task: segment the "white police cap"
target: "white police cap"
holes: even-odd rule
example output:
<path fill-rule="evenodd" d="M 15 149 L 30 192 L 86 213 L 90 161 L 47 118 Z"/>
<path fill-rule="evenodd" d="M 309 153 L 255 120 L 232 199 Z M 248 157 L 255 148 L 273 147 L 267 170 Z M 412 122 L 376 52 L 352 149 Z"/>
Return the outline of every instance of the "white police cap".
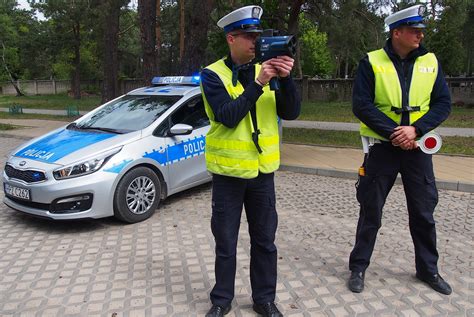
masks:
<path fill-rule="evenodd" d="M 424 20 L 423 15 L 425 13 L 426 7 L 423 5 L 415 5 L 397 12 L 385 18 L 385 24 L 387 24 L 391 30 L 400 26 L 408 26 L 416 28 L 426 28 L 422 21 Z"/>
<path fill-rule="evenodd" d="M 250 5 L 235 10 L 225 16 L 218 21 L 217 24 L 220 28 L 223 28 L 226 33 L 236 30 L 240 30 L 246 32 L 262 32 L 262 29 L 260 27 L 260 18 L 263 14 L 263 10 L 260 6 Z"/>

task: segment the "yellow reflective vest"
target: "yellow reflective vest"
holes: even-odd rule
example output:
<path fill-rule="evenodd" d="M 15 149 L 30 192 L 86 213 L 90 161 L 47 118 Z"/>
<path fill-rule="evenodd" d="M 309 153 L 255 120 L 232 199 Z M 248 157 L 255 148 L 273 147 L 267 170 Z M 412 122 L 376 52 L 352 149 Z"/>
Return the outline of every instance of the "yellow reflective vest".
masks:
<path fill-rule="evenodd" d="M 263 93 L 256 102 L 257 124 L 260 133 L 258 141 L 263 153 L 259 153 L 252 139 L 254 129 L 250 112 L 233 128 L 229 128 L 216 121 L 212 110 L 206 98 L 201 84 L 206 112 L 210 120 L 211 126 L 206 136 L 205 156 L 207 169 L 212 173 L 228 176 L 249 179 L 257 177 L 259 173 L 271 173 L 278 169 L 280 162 L 279 138 L 277 118 L 275 93 L 269 89 L 268 85 L 263 88 Z M 234 87 L 232 83 L 232 71 L 225 65 L 224 58 L 206 67 L 206 68 L 216 73 L 224 85 L 231 98 L 235 99 L 243 93 L 244 89 L 240 82 Z M 255 65 L 255 76 L 258 76 L 261 65 Z"/>
<path fill-rule="evenodd" d="M 381 111 L 398 124 L 401 124 L 401 113 L 397 114 L 391 107 L 402 108 L 402 91 L 397 72 L 392 62 L 384 49 L 380 49 L 368 53 L 369 62 L 372 66 L 375 78 L 375 94 L 374 105 Z M 408 105 L 411 107 L 419 107 L 419 111 L 411 111 L 409 114 L 410 125 L 415 122 L 429 111 L 430 97 L 437 76 L 438 68 L 438 61 L 433 53 L 428 53 L 417 58 L 414 64 L 411 82 L 408 94 Z M 360 134 L 364 136 L 373 137 L 382 140 L 388 140 L 375 132 L 361 121 Z"/>

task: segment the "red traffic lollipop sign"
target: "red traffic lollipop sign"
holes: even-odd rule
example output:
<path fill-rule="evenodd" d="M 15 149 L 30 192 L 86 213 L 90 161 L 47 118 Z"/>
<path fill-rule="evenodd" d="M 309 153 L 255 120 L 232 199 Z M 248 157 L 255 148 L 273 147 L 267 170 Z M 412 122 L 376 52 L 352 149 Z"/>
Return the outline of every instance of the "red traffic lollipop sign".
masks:
<path fill-rule="evenodd" d="M 430 132 L 425 135 L 417 142 L 419 147 L 424 153 L 429 154 L 433 154 L 437 152 L 438 152 L 442 145 L 442 140 L 440 136 L 440 135 L 435 132 Z"/>

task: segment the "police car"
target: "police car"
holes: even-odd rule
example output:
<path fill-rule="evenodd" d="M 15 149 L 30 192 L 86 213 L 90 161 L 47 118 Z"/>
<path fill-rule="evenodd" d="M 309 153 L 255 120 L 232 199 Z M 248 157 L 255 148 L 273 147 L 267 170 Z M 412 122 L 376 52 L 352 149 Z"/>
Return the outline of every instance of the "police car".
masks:
<path fill-rule="evenodd" d="M 153 86 L 137 89 L 105 104 L 66 126 L 31 141 L 14 150 L 7 161 L 3 173 L 4 203 L 14 209 L 34 215 L 60 220 L 114 216 L 123 221 L 132 223 L 144 220 L 151 216 L 161 200 L 173 194 L 210 181 L 211 177 L 206 170 L 204 157 L 205 135 L 209 129 L 209 121 L 206 115 L 199 85 L 199 77 L 155 77 L 152 82 Z"/>

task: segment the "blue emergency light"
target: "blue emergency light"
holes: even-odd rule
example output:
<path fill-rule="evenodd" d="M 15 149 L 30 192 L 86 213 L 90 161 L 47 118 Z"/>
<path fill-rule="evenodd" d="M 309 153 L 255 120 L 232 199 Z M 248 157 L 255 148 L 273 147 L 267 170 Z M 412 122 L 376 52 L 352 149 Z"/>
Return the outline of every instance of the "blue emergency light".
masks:
<path fill-rule="evenodd" d="M 152 84 L 156 86 L 161 85 L 187 85 L 198 86 L 200 83 L 200 76 L 167 76 L 163 77 L 154 77 L 152 80 Z"/>

